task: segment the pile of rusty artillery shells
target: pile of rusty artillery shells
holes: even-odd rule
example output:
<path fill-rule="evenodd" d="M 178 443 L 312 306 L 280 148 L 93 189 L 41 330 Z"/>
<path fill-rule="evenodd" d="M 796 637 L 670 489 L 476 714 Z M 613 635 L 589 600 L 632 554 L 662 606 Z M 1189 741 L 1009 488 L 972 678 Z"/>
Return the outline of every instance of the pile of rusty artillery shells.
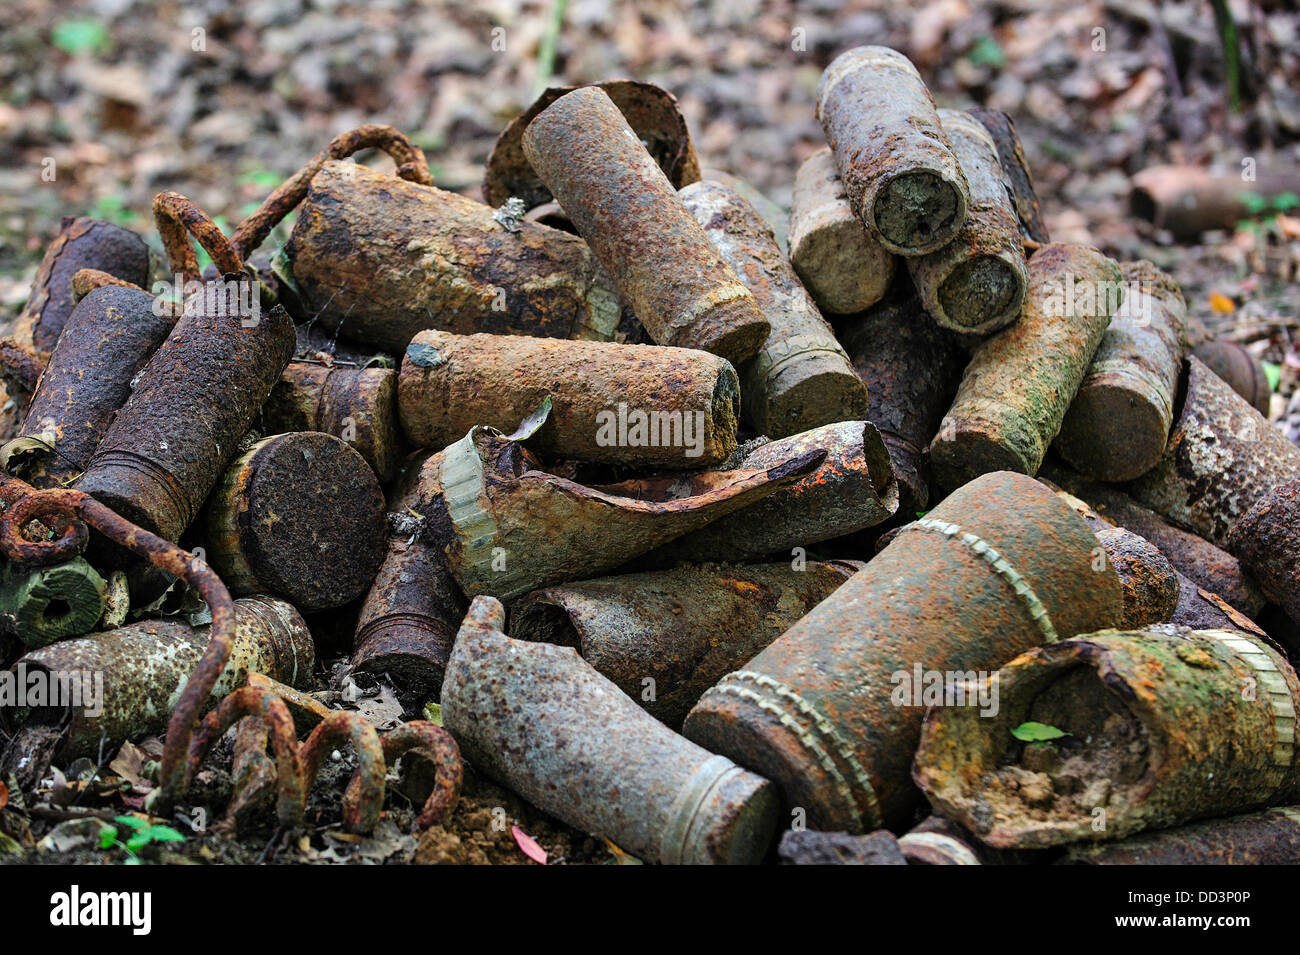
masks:
<path fill-rule="evenodd" d="M 142 238 L 95 219 L 70 220 L 50 248 L 23 316 L 0 345 L 5 384 L 17 410 L 0 452 L 0 663 L 28 673 L 92 669 L 105 677 L 101 712 L 6 704 L 0 768 L 27 785 L 55 761 L 160 733 L 196 761 L 227 728 L 234 736 L 236 791 L 225 810 L 240 826 L 269 814 L 267 741 L 309 787 L 326 740 L 351 739 L 373 787 L 344 817 L 358 831 L 378 820 L 385 757 L 445 732 L 479 783 L 503 787 L 560 823 L 653 863 L 997 864 L 1300 861 L 1294 653 L 1300 648 L 1300 451 L 1261 415 L 1257 369 L 1191 320 L 1177 282 L 1148 262 L 1117 262 L 1096 248 L 1050 242 L 1012 118 L 993 109 L 939 110 L 917 69 L 897 51 L 864 46 L 841 53 L 823 73 L 815 111 L 828 143 L 799 169 L 788 211 L 726 172 L 701 171 L 685 118 L 667 90 L 632 80 L 550 89 L 505 128 L 486 166 L 482 201 L 438 189 L 419 150 L 390 126 L 341 134 L 227 237 L 187 199 L 166 193 L 154 205 L 176 290 L 154 284 Z M 377 745 L 337 711 L 377 684 L 402 706 L 402 725 Z M 131 522 L 125 537 L 58 515 L 57 502 Z M 275 222 L 296 206 L 298 218 L 282 248 L 258 251 Z M 346 161 L 367 144 L 390 153 L 395 173 Z M 237 600 L 203 606 L 194 567 Z M 217 265 L 199 273 L 190 233 Z M 446 730 L 416 720 L 438 703 Z"/>

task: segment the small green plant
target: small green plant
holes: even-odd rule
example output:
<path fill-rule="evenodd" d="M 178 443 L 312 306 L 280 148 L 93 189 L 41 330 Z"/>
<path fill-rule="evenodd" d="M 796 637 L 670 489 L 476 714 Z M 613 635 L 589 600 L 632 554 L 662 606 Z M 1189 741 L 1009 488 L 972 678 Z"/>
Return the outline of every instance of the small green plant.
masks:
<path fill-rule="evenodd" d="M 107 29 L 101 22 L 91 19 L 71 19 L 58 22 L 53 28 L 51 39 L 56 47 L 67 54 L 92 53 L 106 52 L 111 46 L 111 40 Z"/>
<path fill-rule="evenodd" d="M 1007 59 L 1005 53 L 995 38 L 984 33 L 976 38 L 966 56 L 971 63 L 977 66 L 986 66 L 999 71 L 1007 65 Z"/>
<path fill-rule="evenodd" d="M 1010 731 L 1017 740 L 1028 742 L 1046 741 L 1060 738 L 1071 734 L 1049 725 L 1033 721 L 1026 721 Z"/>
<path fill-rule="evenodd" d="M 1274 224 L 1278 216 L 1289 212 L 1300 205 L 1300 196 L 1292 192 L 1283 192 L 1273 196 L 1266 196 L 1251 192 L 1241 193 L 1240 198 L 1250 216 L 1255 218 L 1239 220 L 1237 230 L 1260 234 Z"/>
<path fill-rule="evenodd" d="M 114 821 L 130 830 L 131 834 L 125 842 L 121 841 L 119 828 L 108 826 L 101 831 L 100 842 L 101 849 L 122 848 L 127 854 L 126 865 L 137 865 L 141 863 L 138 853 L 148 845 L 171 842 L 185 842 L 185 836 L 174 828 L 166 825 L 155 825 L 137 817 L 124 815 L 115 817 Z"/>
<path fill-rule="evenodd" d="M 90 211 L 92 217 L 106 220 L 125 227 L 129 227 L 139 219 L 139 214 L 134 210 L 126 207 L 121 197 L 114 195 L 103 195 L 96 199 Z"/>

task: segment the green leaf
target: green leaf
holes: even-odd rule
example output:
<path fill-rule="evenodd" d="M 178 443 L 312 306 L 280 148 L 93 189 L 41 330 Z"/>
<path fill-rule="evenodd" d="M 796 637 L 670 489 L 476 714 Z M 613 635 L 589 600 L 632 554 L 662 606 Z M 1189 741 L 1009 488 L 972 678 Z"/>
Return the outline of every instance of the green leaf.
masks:
<path fill-rule="evenodd" d="M 282 177 L 277 173 L 266 170 L 256 170 L 243 174 L 239 180 L 241 184 L 250 184 L 262 189 L 271 190 L 280 184 Z"/>
<path fill-rule="evenodd" d="M 153 842 L 182 842 L 186 841 L 186 837 L 180 832 L 172 827 L 165 825 L 158 825 L 150 828 L 147 832 L 147 834 Z"/>
<path fill-rule="evenodd" d="M 1026 721 L 1010 731 L 1016 739 L 1023 741 L 1043 741 L 1055 739 L 1070 735 L 1072 735 L 1055 727 L 1034 721 Z"/>
<path fill-rule="evenodd" d="M 117 830 L 111 826 L 107 826 L 100 831 L 100 849 L 107 849 L 111 848 L 117 843 Z"/>
<path fill-rule="evenodd" d="M 1242 202 L 1248 212 L 1253 215 L 1260 213 L 1269 205 L 1268 200 L 1260 194 L 1252 192 L 1244 192 L 1239 196 Z"/>
<path fill-rule="evenodd" d="M 114 821 L 137 831 L 148 829 L 149 825 L 147 821 L 134 816 L 126 815 L 115 817 Z"/>
<path fill-rule="evenodd" d="M 125 844 L 126 848 L 133 853 L 138 851 L 148 845 L 151 840 L 147 831 L 143 832 L 139 832 L 132 836 Z"/>
<path fill-rule="evenodd" d="M 1272 202 L 1272 207 L 1278 211 L 1285 212 L 1300 205 L 1300 196 L 1292 192 L 1283 192 L 1273 197 Z"/>
<path fill-rule="evenodd" d="M 1279 388 L 1281 373 L 1281 367 L 1277 364 L 1269 362 L 1262 362 L 1270 390 L 1275 393 Z"/>
<path fill-rule="evenodd" d="M 73 19 L 57 22 L 52 31 L 52 43 L 63 52 L 73 55 L 86 52 L 99 52 L 107 50 L 111 44 L 108 31 L 102 23 L 93 19 Z"/>
<path fill-rule="evenodd" d="M 994 37 L 985 34 L 977 37 L 967 54 L 967 58 L 972 64 L 999 69 L 1005 67 L 1007 60 L 1004 52 Z"/>

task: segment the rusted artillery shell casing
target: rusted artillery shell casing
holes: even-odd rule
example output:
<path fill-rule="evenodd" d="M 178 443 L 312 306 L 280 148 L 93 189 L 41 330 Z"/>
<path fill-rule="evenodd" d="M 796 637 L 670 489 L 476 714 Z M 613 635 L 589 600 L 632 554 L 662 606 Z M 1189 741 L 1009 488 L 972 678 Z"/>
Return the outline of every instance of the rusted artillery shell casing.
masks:
<path fill-rule="evenodd" d="M 1029 261 L 1030 289 L 1018 322 L 982 342 L 975 350 L 963 376 L 955 399 L 929 449 L 935 481 L 943 488 L 955 489 L 983 472 L 1011 470 L 1034 475 L 1058 430 L 1106 329 L 1121 288 L 1119 267 L 1093 248 L 1052 243 L 1039 249 Z"/>
<path fill-rule="evenodd" d="M 1235 608 L 1253 618 L 1265 604 L 1265 598 L 1234 556 L 1196 535 L 1172 526 L 1156 514 L 1138 504 L 1119 489 L 1087 480 L 1076 473 L 1049 462 L 1040 474 L 1090 505 L 1107 520 L 1134 532 L 1155 545 L 1179 573 L 1185 575 L 1201 587 L 1220 596 Z"/>
<path fill-rule="evenodd" d="M 1186 305 L 1175 281 L 1146 261 L 1123 264 L 1122 268 L 1127 295 L 1103 336 L 1086 375 L 1066 415 L 1055 443 L 1063 458 L 1085 475 L 1102 481 L 1121 482 L 1136 478 L 1155 465 L 1167 444 L 1184 351 Z"/>
<path fill-rule="evenodd" d="M 685 187 L 678 195 L 725 261 L 749 288 L 772 329 L 758 353 L 742 367 L 742 412 L 758 432 L 778 439 L 832 422 L 866 417 L 867 393 L 831 329 L 800 282 L 766 222 L 742 196 L 719 183 L 704 181 Z"/>
<path fill-rule="evenodd" d="M 304 306 L 326 328 L 347 338 L 400 355 L 415 333 L 433 327 L 464 334 L 476 332 L 609 340 L 619 322 L 621 310 L 617 295 L 585 243 L 576 236 L 524 221 L 514 233 L 493 218 L 493 208 L 450 192 L 402 180 L 355 165 L 328 161 L 314 178 L 286 248 Z"/>
<path fill-rule="evenodd" d="M 895 274 L 895 258 L 866 227 L 855 213 L 846 194 L 831 152 L 828 146 L 812 154 L 797 170 L 793 189 L 788 246 L 791 264 L 805 287 L 820 307 L 826 312 L 846 315 L 864 311 L 879 302 L 888 290 Z"/>
<path fill-rule="evenodd" d="M 185 314 L 139 374 L 130 397 L 115 418 L 76 486 L 133 522 L 171 541 L 178 540 L 238 449 L 238 441 L 254 421 L 260 407 L 292 357 L 295 339 L 293 323 L 281 307 L 261 315 L 253 327 L 243 327 L 241 317 L 191 300 Z"/>
<path fill-rule="evenodd" d="M 939 110 L 939 118 L 969 186 L 970 196 L 966 218 L 953 240 L 935 251 L 907 260 L 908 269 L 925 309 L 937 324 L 966 334 L 987 335 L 1017 320 L 1024 302 L 1029 282 L 1019 225 L 993 140 L 978 120 L 963 111 Z"/>
<path fill-rule="evenodd" d="M 1264 640 L 1229 631 L 1182 631 L 1172 628 L 1092 633 L 1029 651 L 1006 664 L 997 675 L 1001 707 L 992 717 L 964 707 L 932 708 L 926 718 L 913 775 L 936 810 L 970 828 L 977 837 L 995 847 L 1040 847 L 1075 841 L 1114 840 L 1147 828 L 1162 828 L 1215 815 L 1278 804 L 1293 798 L 1300 778 L 1295 762 L 1295 707 L 1300 685 L 1290 664 Z M 1010 732 L 1025 721 L 1040 722 L 1071 734 L 1052 743 L 1021 744 Z M 1104 812 L 1104 826 L 1097 826 L 1098 808 Z"/>
<path fill-rule="evenodd" d="M 394 369 L 377 367 L 359 368 L 294 361 L 290 363 L 263 406 L 262 423 L 266 432 L 317 431 L 340 437 L 364 458 L 382 483 L 395 478 L 404 448 L 398 430 L 396 409 L 397 375 Z"/>
<path fill-rule="evenodd" d="M 51 352 L 76 304 L 72 284 L 72 277 L 82 269 L 100 270 L 144 288 L 148 283 L 150 267 L 148 246 L 135 232 L 106 221 L 87 217 L 64 220 L 60 232 L 48 248 L 37 273 L 29 300 L 15 324 L 14 339 L 21 346 L 32 346 L 36 352 Z"/>
<path fill-rule="evenodd" d="M 1030 478 L 1006 472 L 982 476 L 957 491 L 903 532 L 867 565 L 769 647 L 706 693 L 683 724 L 685 736 L 774 780 L 788 806 L 805 808 L 809 827 L 857 832 L 904 823 L 919 799 L 908 774 L 925 709 L 921 686 L 908 691 L 914 671 L 958 671 L 965 679 L 1035 645 L 1117 623 L 1122 613 L 1122 589 L 1112 566 L 1093 564 L 1097 540 L 1085 522 L 1052 492 Z M 982 709 L 972 697 L 970 713 Z"/>
<path fill-rule="evenodd" d="M 1205 629 L 1248 630 L 1237 625 L 1228 612 L 1234 609 L 1225 600 L 1226 610 L 1215 602 L 1213 592 L 1202 588 L 1198 583 L 1177 570 L 1179 584 L 1178 602 L 1169 622 L 1192 629 Z"/>
<path fill-rule="evenodd" d="M 817 93 L 817 115 L 833 153 L 847 194 L 860 220 L 867 226 L 887 250 L 912 257 L 934 251 L 954 240 L 967 215 L 970 198 L 969 186 L 938 117 L 933 98 L 912 63 L 903 54 L 880 46 L 863 46 L 842 53 L 824 70 Z"/>
<path fill-rule="evenodd" d="M 458 634 L 443 690 L 441 715 L 462 750 L 479 769 L 572 826 L 606 838 L 643 860 L 671 864 L 750 864 L 759 862 L 769 849 L 776 828 L 778 805 L 770 782 L 696 746 L 659 723 L 569 648 L 514 640 L 501 633 L 505 613 L 497 601 L 478 596 Z"/>
<path fill-rule="evenodd" d="M 983 844 L 957 823 L 936 814 L 927 817 L 899 838 L 898 845 L 909 865 L 1009 865 L 1032 864 L 1041 861 L 1041 853 L 1024 850 L 997 850 Z"/>
<path fill-rule="evenodd" d="M 514 442 L 528 436 L 525 428 L 509 439 L 491 428 L 477 427 L 442 453 L 441 480 L 450 532 L 444 551 L 461 590 L 468 596 L 487 594 L 507 599 L 553 584 L 591 578 L 793 484 L 821 464 L 827 452 L 798 449 L 772 465 L 721 472 L 686 473 L 678 477 L 629 481 L 602 487 L 588 487 L 533 467 Z"/>
<path fill-rule="evenodd" d="M 1239 171 L 1212 172 L 1205 168 L 1186 165 L 1152 166 L 1133 175 L 1129 198 L 1130 210 L 1134 215 L 1171 232 L 1179 240 L 1196 239 L 1201 232 L 1218 229 L 1233 230 L 1239 222 L 1259 213 L 1249 200 L 1253 198 L 1267 200 L 1289 193 L 1300 193 L 1300 174 L 1291 169 L 1259 170 L 1253 179 L 1246 181 Z"/>
<path fill-rule="evenodd" d="M 769 326 L 753 296 L 721 258 L 608 95 L 596 87 L 584 87 L 561 97 L 531 121 L 523 136 L 524 153 L 615 282 L 621 294 L 657 344 L 696 348 L 716 354 L 736 364 L 754 355 L 768 335 Z"/>
<path fill-rule="evenodd" d="M 797 571 L 788 563 L 745 566 L 687 565 L 666 571 L 625 575 L 538 590 L 512 605 L 510 633 L 513 638 L 573 647 L 590 664 L 657 719 L 676 728 L 708 687 L 762 650 L 859 569 L 847 564 L 810 562 Z"/>
<path fill-rule="evenodd" d="M 977 107 L 966 110 L 983 125 L 995 143 L 1000 164 L 1009 188 L 1024 237 L 1039 243 L 1050 242 L 1047 230 L 1042 222 L 1039 204 L 1022 146 L 1011 117 L 1001 110 Z"/>
<path fill-rule="evenodd" d="M 1072 846 L 1057 865 L 1300 865 L 1300 806 L 1287 806 L 1197 823 L 1152 833 L 1145 833 L 1111 844 Z"/>
<path fill-rule="evenodd" d="M 1193 531 L 1221 547 L 1226 545 L 1228 531 L 1254 505 L 1278 485 L 1300 478 L 1300 449 L 1194 356 L 1188 356 L 1184 375 L 1182 403 L 1163 455 L 1153 468 L 1128 485 L 1129 494 L 1173 523 Z"/>
<path fill-rule="evenodd" d="M 101 732 L 106 736 L 104 752 L 112 751 L 125 740 L 164 732 L 172 709 L 209 642 L 209 626 L 192 627 L 178 620 L 141 621 L 110 632 L 62 642 L 27 654 L 14 666 L 62 674 L 88 691 L 102 673 L 102 709 L 85 705 L 69 706 L 70 723 L 58 754 L 60 758 L 94 757 L 100 748 Z M 230 657 L 208 700 L 212 705 L 241 684 L 250 670 L 294 686 L 309 686 L 314 660 L 312 636 L 298 613 L 284 602 L 265 597 L 249 597 L 235 601 L 236 626 Z M 16 725 L 36 719 L 59 721 L 60 713 L 45 715 L 35 710 L 16 713 Z"/>
<path fill-rule="evenodd" d="M 898 510 L 899 493 L 887 450 L 873 424 L 866 421 L 846 421 L 828 425 L 757 447 L 740 462 L 740 469 L 770 469 L 797 456 L 824 448 L 827 458 L 809 475 L 749 506 L 669 543 L 661 552 L 681 561 L 740 561 L 782 552 L 788 554 L 793 547 L 810 545 L 873 527 L 892 517 Z"/>
<path fill-rule="evenodd" d="M 1293 621 L 1300 622 L 1300 479 L 1278 487 L 1254 504 L 1231 530 L 1228 536 L 1228 546 L 1257 581 L 1267 597 L 1282 607 Z"/>
<path fill-rule="evenodd" d="M 156 299 L 145 291 L 109 285 L 92 291 L 73 309 L 31 399 L 20 437 L 41 436 L 54 446 L 52 452 L 36 448 L 23 452 L 22 471 L 35 488 L 62 485 L 84 470 L 116 414 L 129 397 L 133 378 L 172 329 L 173 319 L 155 309 Z"/>
<path fill-rule="evenodd" d="M 960 381 L 966 357 L 955 337 L 929 320 L 904 274 L 886 299 L 865 314 L 846 320 L 839 337 L 867 388 L 869 403 L 866 418 L 876 425 L 889 452 L 900 490 L 900 512 L 910 515 L 927 508 L 930 496 L 930 470 L 927 451 Z"/>
<path fill-rule="evenodd" d="M 781 206 L 747 180 L 724 170 L 716 168 L 706 168 L 701 171 L 702 178 L 720 185 L 736 193 L 748 203 L 763 222 L 772 232 L 779 250 L 784 254 L 789 245 L 789 213 Z"/>
<path fill-rule="evenodd" d="M 1195 346 L 1191 352 L 1219 377 L 1263 415 L 1268 415 L 1272 391 L 1265 371 L 1261 362 L 1240 345 L 1225 339 L 1217 338 L 1205 341 Z"/>
<path fill-rule="evenodd" d="M 734 368 L 722 358 L 692 349 L 481 334 L 465 336 L 430 330 L 418 333 L 406 351 L 399 378 L 398 405 L 403 430 L 414 444 L 442 449 L 478 424 L 510 431 L 549 396 L 553 404 L 546 423 L 530 439 L 529 446 L 541 453 L 582 460 L 637 466 L 696 468 L 717 464 L 735 450 L 741 388 Z"/>
<path fill-rule="evenodd" d="M 93 629 L 104 613 L 107 585 L 103 577 L 80 556 L 70 561 L 53 566 L 24 568 L 14 564 L 5 564 L 0 570 L 0 616 L 25 647 L 34 649 L 86 633 Z"/>
<path fill-rule="evenodd" d="M 234 594 L 273 593 L 308 611 L 339 607 L 366 591 L 383 559 L 386 540 L 383 493 L 373 472 L 360 455 L 339 438 L 319 432 L 295 432 L 263 438 L 232 463 L 214 492 L 205 512 L 209 562 Z"/>

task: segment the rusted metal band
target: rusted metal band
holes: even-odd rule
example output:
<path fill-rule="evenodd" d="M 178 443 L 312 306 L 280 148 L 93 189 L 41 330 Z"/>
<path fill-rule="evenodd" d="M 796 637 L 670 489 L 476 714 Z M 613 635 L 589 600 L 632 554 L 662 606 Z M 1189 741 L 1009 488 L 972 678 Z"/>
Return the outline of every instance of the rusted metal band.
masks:
<path fill-rule="evenodd" d="M 829 101 L 834 90 L 846 77 L 867 66 L 878 64 L 894 69 L 899 69 L 921 81 L 920 74 L 908 59 L 880 48 L 873 49 L 861 49 L 854 51 L 852 56 L 842 55 L 826 69 L 818 94 L 817 112 L 819 117 L 825 103 Z"/>
<path fill-rule="evenodd" d="M 1285 679 L 1273 659 L 1273 655 L 1256 641 L 1239 632 L 1212 630 L 1201 632 L 1225 648 L 1239 661 L 1258 673 L 1258 683 L 1264 690 L 1273 718 L 1275 737 L 1272 759 L 1275 766 L 1275 791 L 1284 786 L 1295 756 L 1296 709 Z"/>
<path fill-rule="evenodd" d="M 796 335 L 785 339 L 767 342 L 755 358 L 755 364 L 762 368 L 762 373 L 769 377 L 774 375 L 787 364 L 795 359 L 814 354 L 827 354 L 848 362 L 848 357 L 844 350 L 827 334 L 821 335 Z"/>
<path fill-rule="evenodd" d="M 252 595 L 242 599 L 241 610 L 259 618 L 264 624 L 268 633 L 283 632 L 289 633 L 297 622 L 297 615 L 289 604 L 279 600 L 259 595 Z M 294 639 L 280 641 L 272 641 L 273 648 L 278 651 L 282 646 L 287 646 L 292 658 L 290 666 L 286 666 L 284 660 L 277 660 L 277 672 L 281 678 L 278 682 L 287 683 L 291 688 L 298 685 L 299 670 L 298 645 Z"/>
<path fill-rule="evenodd" d="M 725 756 L 713 755 L 697 767 L 674 799 L 661 841 L 661 861 L 665 864 L 687 864 L 693 856 L 688 850 L 694 839 L 694 825 L 710 794 L 721 786 L 726 779 L 734 774 L 745 774 L 743 770 Z"/>
<path fill-rule="evenodd" d="M 970 848 L 951 836 L 942 833 L 930 832 L 912 832 L 898 838 L 900 847 L 911 845 L 932 848 L 941 853 L 955 865 L 982 865 L 979 859 Z"/>
<path fill-rule="evenodd" d="M 965 531 L 957 524 L 926 517 L 918 519 L 908 529 L 927 530 L 937 532 L 966 546 L 1007 582 L 1028 610 L 1032 619 L 1048 644 L 1057 642 L 1059 637 L 1051 621 L 1046 608 L 1028 583 L 1014 568 L 1006 558 L 984 540 L 975 535 Z"/>
<path fill-rule="evenodd" d="M 194 515 L 189 501 L 173 475 L 155 462 L 133 452 L 122 450 L 108 450 L 93 456 L 91 464 L 97 468 L 117 467 L 136 472 L 151 480 L 163 489 L 176 517 L 187 527 Z"/>
<path fill-rule="evenodd" d="M 742 670 L 728 674 L 708 692 L 735 696 L 753 704 L 776 718 L 813 757 L 831 779 L 837 791 L 853 814 L 855 823 L 862 831 L 879 828 L 884 822 L 876 794 L 868 775 L 856 758 L 851 747 L 829 720 L 789 686 L 762 673 Z M 822 742 L 828 743 L 840 760 L 849 767 L 852 780 L 846 778 Z M 739 683 L 753 683 L 771 695 L 765 695 Z M 865 824 L 858 803 L 865 801 L 868 815 Z M 783 703 L 789 703 L 797 714 L 791 712 Z M 812 723 L 809 728 L 803 721 Z"/>
<path fill-rule="evenodd" d="M 681 335 L 692 330 L 701 317 L 716 307 L 730 301 L 752 298 L 752 294 L 745 285 L 737 283 L 730 283 L 721 286 L 694 300 L 689 307 L 685 308 L 669 322 L 673 342 L 678 341 Z"/>

